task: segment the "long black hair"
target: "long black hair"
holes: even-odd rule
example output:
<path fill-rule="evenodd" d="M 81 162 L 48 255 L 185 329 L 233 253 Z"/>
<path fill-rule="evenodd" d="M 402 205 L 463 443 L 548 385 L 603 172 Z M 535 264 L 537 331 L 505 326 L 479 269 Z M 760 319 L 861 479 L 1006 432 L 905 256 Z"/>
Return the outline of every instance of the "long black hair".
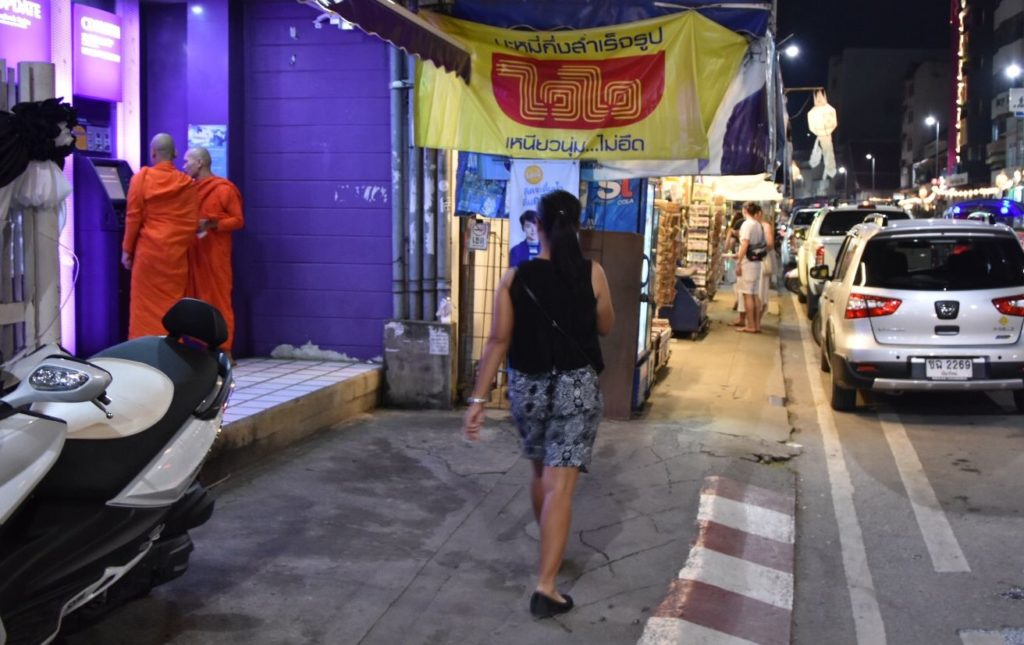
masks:
<path fill-rule="evenodd" d="M 542 227 L 549 244 L 552 262 L 560 274 L 574 283 L 586 264 L 577 236 L 580 222 L 581 205 L 577 197 L 563 190 L 557 190 L 543 196 L 538 205 L 538 213 Z"/>

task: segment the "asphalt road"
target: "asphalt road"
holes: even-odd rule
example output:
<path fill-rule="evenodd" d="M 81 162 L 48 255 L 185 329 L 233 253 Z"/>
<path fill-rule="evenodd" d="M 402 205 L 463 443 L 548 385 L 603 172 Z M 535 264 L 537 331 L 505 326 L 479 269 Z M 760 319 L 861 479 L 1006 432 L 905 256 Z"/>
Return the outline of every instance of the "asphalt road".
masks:
<path fill-rule="evenodd" d="M 834 413 L 828 405 L 828 378 L 818 368 L 818 349 L 795 299 L 783 297 L 782 352 L 794 441 L 804 446 L 804 454 L 792 462 L 798 469 L 797 570 L 793 642 L 799 644 L 941 644 L 988 645 L 1024 643 L 1024 497 L 1021 493 L 1024 470 L 1024 417 L 1015 414 L 1008 394 L 906 394 L 902 396 L 869 395 L 861 398 L 856 413 Z"/>

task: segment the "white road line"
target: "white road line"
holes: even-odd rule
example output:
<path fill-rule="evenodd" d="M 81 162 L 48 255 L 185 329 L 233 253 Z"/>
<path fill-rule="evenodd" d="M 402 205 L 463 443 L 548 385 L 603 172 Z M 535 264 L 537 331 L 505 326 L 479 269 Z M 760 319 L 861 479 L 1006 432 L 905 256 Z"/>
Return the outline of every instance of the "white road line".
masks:
<path fill-rule="evenodd" d="M 792 610 L 793 598 L 793 575 L 746 560 L 725 554 L 700 546 L 693 546 L 684 567 L 678 574 L 679 579 L 696 581 L 708 584 L 787 610 Z"/>
<path fill-rule="evenodd" d="M 680 619 L 667 617 L 653 617 L 648 620 L 643 633 L 637 645 L 758 645 L 751 641 Z"/>
<path fill-rule="evenodd" d="M 866 645 L 886 645 L 885 627 L 882 620 L 871 573 L 868 565 L 863 536 L 853 501 L 853 485 L 846 464 L 843 450 L 830 406 L 822 388 L 817 357 L 817 347 L 809 337 L 808 323 L 800 313 L 800 306 L 794 294 L 792 298 L 805 356 L 805 367 L 808 375 L 824 446 L 833 502 L 838 527 L 842 555 L 852 607 L 858 643 Z"/>
<path fill-rule="evenodd" d="M 790 544 L 794 543 L 794 516 L 712 494 L 702 494 L 699 501 L 698 520 L 712 521 L 738 530 L 774 540 Z"/>
<path fill-rule="evenodd" d="M 1006 645 L 1007 641 L 999 632 L 987 631 L 962 631 L 960 637 L 963 645 Z"/>
<path fill-rule="evenodd" d="M 924 540 L 930 555 L 936 572 L 970 572 L 970 568 L 946 516 L 928 479 L 927 475 L 899 417 L 895 414 L 879 414 L 880 423 L 895 459 L 898 470 L 906 490 Z"/>

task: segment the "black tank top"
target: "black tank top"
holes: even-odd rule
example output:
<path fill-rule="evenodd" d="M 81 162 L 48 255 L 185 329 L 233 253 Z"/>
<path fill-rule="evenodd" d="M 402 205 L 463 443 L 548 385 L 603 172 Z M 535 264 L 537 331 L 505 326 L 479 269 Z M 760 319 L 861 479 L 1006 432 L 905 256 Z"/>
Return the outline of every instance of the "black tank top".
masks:
<path fill-rule="evenodd" d="M 592 365 L 599 373 L 604 367 L 597 333 L 596 300 L 591 281 L 592 263 L 587 262 L 574 284 L 560 274 L 551 261 L 539 258 L 519 265 L 510 290 L 514 315 L 514 322 L 508 357 L 509 367 L 523 373 L 538 374 L 554 370 L 566 371 Z M 525 283 L 530 288 L 543 308 L 543 313 L 522 287 Z M 552 326 L 548 315 L 576 342 L 572 342 L 561 332 Z"/>

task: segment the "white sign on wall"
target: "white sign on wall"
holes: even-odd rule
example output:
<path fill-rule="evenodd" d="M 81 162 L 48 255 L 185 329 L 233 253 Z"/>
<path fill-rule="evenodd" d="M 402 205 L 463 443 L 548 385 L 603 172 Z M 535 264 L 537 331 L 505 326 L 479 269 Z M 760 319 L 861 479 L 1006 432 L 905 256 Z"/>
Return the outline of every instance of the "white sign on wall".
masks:
<path fill-rule="evenodd" d="M 1024 117 L 1024 88 L 1011 88 L 1009 91 L 1009 102 L 1008 109 L 1018 117 Z"/>

